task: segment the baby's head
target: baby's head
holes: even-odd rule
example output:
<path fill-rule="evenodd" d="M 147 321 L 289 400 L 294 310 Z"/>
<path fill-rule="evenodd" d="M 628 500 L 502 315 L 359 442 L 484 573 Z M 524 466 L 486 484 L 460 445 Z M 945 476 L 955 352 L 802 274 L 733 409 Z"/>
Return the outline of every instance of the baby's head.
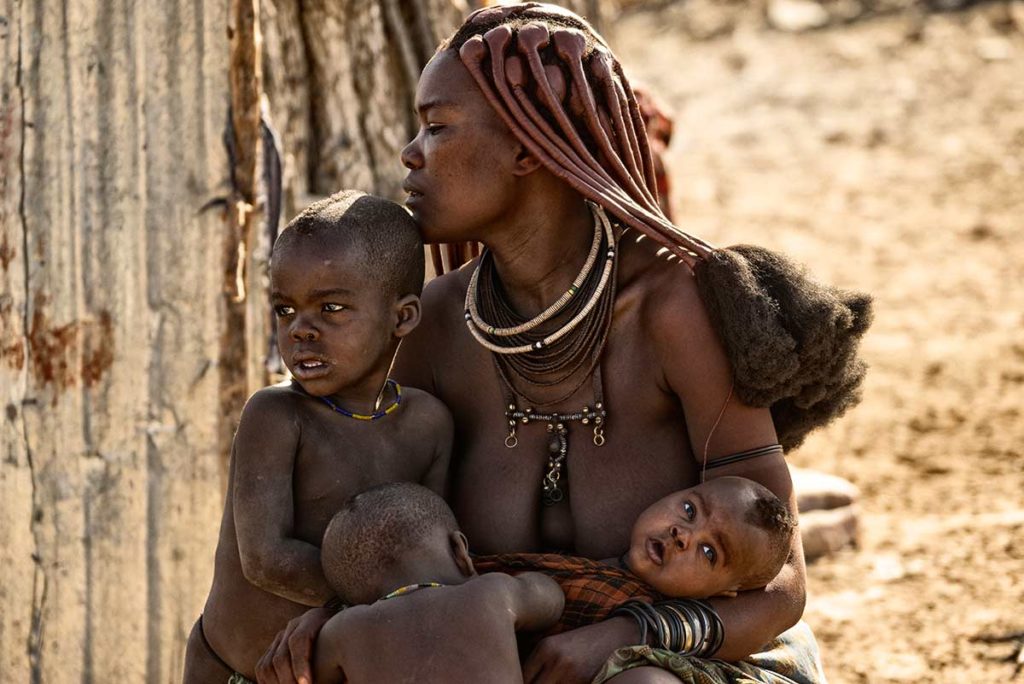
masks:
<path fill-rule="evenodd" d="M 372 603 L 388 592 L 406 584 L 431 581 L 447 584 L 459 583 L 474 574 L 465 538 L 459 530 L 452 511 L 440 496 L 423 486 L 411 483 L 390 483 L 373 488 L 355 496 L 336 514 L 326 529 L 321 550 L 322 567 L 329 586 L 344 602 L 355 605 Z"/>
<path fill-rule="evenodd" d="M 721 477 L 669 495 L 652 505 L 639 516 L 633 528 L 626 562 L 633 573 L 666 596 L 681 598 L 703 598 L 733 594 L 738 591 L 763 587 L 778 574 L 788 557 L 797 521 L 782 502 L 765 487 L 749 479 L 737 477 Z"/>
<path fill-rule="evenodd" d="M 271 262 L 271 297 L 277 319 L 279 348 L 289 371 L 308 393 L 318 396 L 331 395 L 387 372 L 399 339 L 410 332 L 419 321 L 424 269 L 423 244 L 414 221 L 402 207 L 382 198 L 346 190 L 311 205 L 292 220 L 274 244 Z"/>

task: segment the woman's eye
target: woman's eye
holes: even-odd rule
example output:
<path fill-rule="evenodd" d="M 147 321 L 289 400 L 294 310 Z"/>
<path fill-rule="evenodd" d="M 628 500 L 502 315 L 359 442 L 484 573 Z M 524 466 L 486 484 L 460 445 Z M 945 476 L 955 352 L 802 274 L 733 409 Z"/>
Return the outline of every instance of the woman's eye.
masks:
<path fill-rule="evenodd" d="M 290 306 L 284 305 L 279 305 L 274 307 L 275 314 L 278 316 L 288 316 L 294 313 L 294 308 Z"/>
<path fill-rule="evenodd" d="M 706 544 L 701 544 L 701 550 L 704 555 L 711 565 L 715 564 L 717 557 L 716 552 L 714 548 Z"/>
<path fill-rule="evenodd" d="M 694 505 L 688 501 L 683 503 L 683 510 L 688 520 L 692 521 L 695 518 L 696 512 Z"/>
<path fill-rule="evenodd" d="M 339 312 L 345 309 L 344 305 L 333 303 L 327 303 L 323 305 L 323 312 Z"/>

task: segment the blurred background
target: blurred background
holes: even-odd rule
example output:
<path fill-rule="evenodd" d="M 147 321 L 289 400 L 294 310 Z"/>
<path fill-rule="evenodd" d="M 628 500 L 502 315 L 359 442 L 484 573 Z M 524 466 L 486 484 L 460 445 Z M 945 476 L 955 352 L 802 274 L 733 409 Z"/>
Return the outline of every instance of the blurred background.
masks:
<path fill-rule="evenodd" d="M 419 69 L 474 4 L 454 0 L 40 1 L 0 0 L 0 398 L 0 681 L 180 681 L 184 641 L 208 591 L 226 476 L 226 455 L 241 403 L 277 371 L 268 332 L 265 263 L 274 233 L 304 205 L 341 187 L 357 187 L 400 200 L 400 149 L 416 130 L 411 99 Z M 892 0 L 583 0 L 567 4 L 596 21 L 634 81 L 642 83 L 660 110 L 674 221 L 715 244 L 754 242 L 792 254 L 822 280 L 875 295 L 875 323 L 863 343 L 870 370 L 861 405 L 788 456 L 792 464 L 831 472 L 853 483 L 832 551 L 809 565 L 807 619 L 820 641 L 831 682 L 970 682 L 1019 680 L 1024 623 L 1024 113 L 1024 1 Z"/>

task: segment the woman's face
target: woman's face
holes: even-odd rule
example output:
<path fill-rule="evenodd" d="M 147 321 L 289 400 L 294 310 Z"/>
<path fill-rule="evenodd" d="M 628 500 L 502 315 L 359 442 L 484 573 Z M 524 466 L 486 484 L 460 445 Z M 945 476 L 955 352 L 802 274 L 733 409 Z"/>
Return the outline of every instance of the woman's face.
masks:
<path fill-rule="evenodd" d="M 482 239 L 488 226 L 506 216 L 514 197 L 515 180 L 515 160 L 523 149 L 489 104 L 466 68 L 455 53 L 447 51 L 435 56 L 422 72 L 416 95 L 416 105 L 420 126 L 417 136 L 403 149 L 400 159 L 409 171 L 403 186 L 407 193 L 406 204 L 419 224 L 426 242 L 453 242 Z"/>

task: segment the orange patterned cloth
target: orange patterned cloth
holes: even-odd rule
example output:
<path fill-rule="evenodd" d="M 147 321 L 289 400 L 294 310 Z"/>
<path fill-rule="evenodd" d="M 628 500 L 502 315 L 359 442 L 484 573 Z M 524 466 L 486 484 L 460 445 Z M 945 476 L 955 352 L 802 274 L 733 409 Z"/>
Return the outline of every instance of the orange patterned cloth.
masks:
<path fill-rule="evenodd" d="M 555 634 L 598 622 L 606 618 L 613 609 L 630 599 L 636 599 L 653 602 L 664 598 L 661 594 L 629 572 L 609 564 L 584 558 L 557 554 L 529 553 L 519 553 L 477 557 L 473 560 L 478 573 L 503 572 L 514 575 L 523 572 L 542 572 L 557 581 L 565 594 L 565 607 L 560 621 L 544 634 Z"/>

